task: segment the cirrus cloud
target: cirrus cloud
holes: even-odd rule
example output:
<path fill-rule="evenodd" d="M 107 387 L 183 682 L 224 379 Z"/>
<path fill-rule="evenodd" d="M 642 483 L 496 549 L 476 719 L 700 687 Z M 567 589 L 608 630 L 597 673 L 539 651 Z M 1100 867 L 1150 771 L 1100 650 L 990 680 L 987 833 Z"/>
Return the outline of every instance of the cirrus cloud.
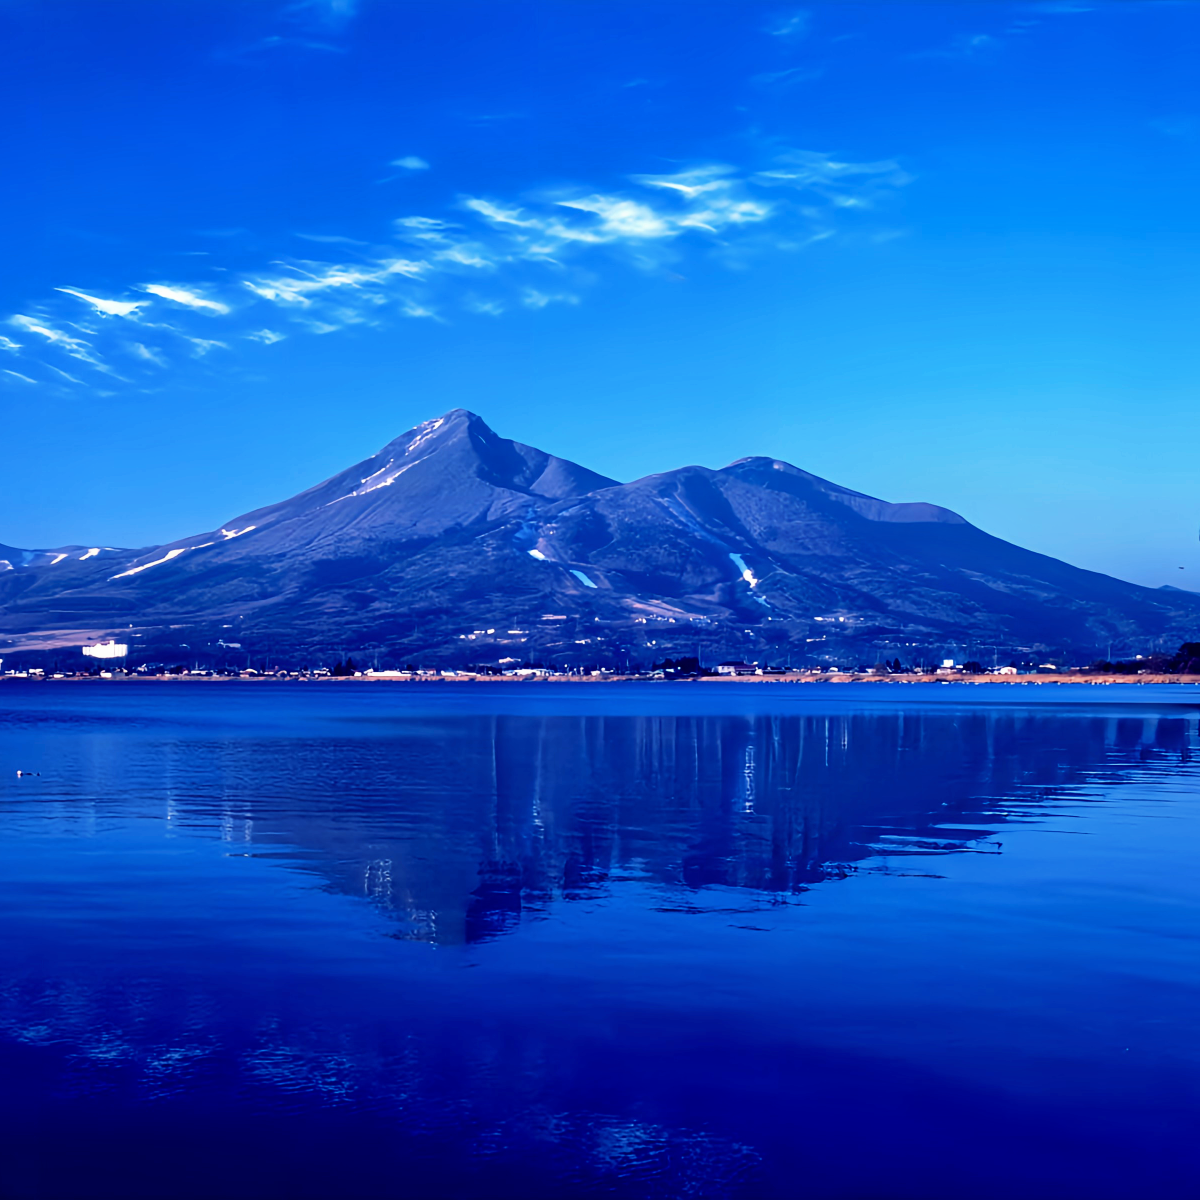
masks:
<path fill-rule="evenodd" d="M 229 306 L 206 298 L 196 292 L 180 287 L 161 284 L 142 285 L 141 290 L 180 305 L 195 309 L 211 311 L 223 315 L 230 312 Z"/>
<path fill-rule="evenodd" d="M 59 287 L 54 290 L 69 294 L 91 305 L 95 311 L 107 316 L 113 316 L 130 317 L 145 305 L 144 301 L 125 302 L 116 300 L 99 298 L 70 287 Z"/>
<path fill-rule="evenodd" d="M 449 198 L 443 212 L 398 214 L 379 243 L 336 233 L 301 235 L 312 247 L 337 252 L 337 259 L 278 256 L 257 269 L 229 270 L 212 261 L 207 280 L 137 284 L 145 299 L 107 298 L 75 286 L 57 286 L 54 291 L 91 308 L 92 323 L 77 324 L 66 310 L 66 299 L 8 317 L 8 323 L 34 337 L 34 348 L 0 337 L 0 347 L 21 359 L 40 352 L 68 358 L 120 380 L 113 363 L 132 376 L 166 368 L 216 371 L 239 344 L 243 355 L 301 333 L 329 335 L 348 328 L 371 329 L 405 318 L 444 322 L 578 304 L 598 273 L 615 265 L 678 275 L 670 265 L 688 255 L 707 255 L 731 266 L 745 266 L 759 253 L 794 252 L 834 237 L 852 221 L 871 221 L 870 212 L 911 178 L 895 160 L 864 160 L 809 150 L 784 150 L 748 166 L 704 161 L 626 176 L 605 186 L 563 186 L 511 196 L 471 194 Z M 122 340 L 115 330 L 136 325 L 137 341 Z"/>

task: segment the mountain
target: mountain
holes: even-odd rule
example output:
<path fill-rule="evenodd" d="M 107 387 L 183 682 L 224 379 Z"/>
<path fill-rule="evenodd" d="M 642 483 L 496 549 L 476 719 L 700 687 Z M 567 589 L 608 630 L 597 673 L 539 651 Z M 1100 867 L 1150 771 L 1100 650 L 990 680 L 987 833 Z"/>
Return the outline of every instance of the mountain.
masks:
<path fill-rule="evenodd" d="M 30 552 L 0 546 L 0 649 L 61 649 L 119 634 L 142 658 L 218 660 L 234 652 L 313 662 L 342 655 L 439 664 L 543 661 L 556 664 L 637 661 L 687 654 L 799 662 L 930 658 L 939 653 L 1104 655 L 1196 639 L 1200 630 L 1200 596 L 1169 589 L 1149 589 L 1079 569 L 992 537 L 947 509 L 926 503 L 891 504 L 839 486 L 776 459 L 748 457 L 719 470 L 690 466 L 624 484 L 494 433 L 477 415 L 458 409 L 407 432 L 364 461 L 288 500 L 235 517 L 216 530 L 147 549 L 72 546 Z"/>

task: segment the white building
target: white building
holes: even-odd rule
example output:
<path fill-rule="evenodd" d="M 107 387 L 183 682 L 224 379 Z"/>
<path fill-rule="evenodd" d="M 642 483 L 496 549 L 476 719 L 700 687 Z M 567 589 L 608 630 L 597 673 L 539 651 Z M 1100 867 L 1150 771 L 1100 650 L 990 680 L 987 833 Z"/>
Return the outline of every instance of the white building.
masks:
<path fill-rule="evenodd" d="M 102 659 L 119 658 L 127 657 L 128 651 L 128 645 L 109 640 L 92 646 L 82 646 L 82 653 L 86 656 Z"/>

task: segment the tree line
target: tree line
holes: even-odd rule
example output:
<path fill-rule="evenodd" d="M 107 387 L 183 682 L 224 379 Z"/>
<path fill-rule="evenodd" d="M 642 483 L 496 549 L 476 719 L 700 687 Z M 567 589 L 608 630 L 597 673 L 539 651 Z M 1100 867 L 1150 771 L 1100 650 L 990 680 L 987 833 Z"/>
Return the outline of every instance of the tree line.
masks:
<path fill-rule="evenodd" d="M 1090 671 L 1117 674 L 1135 674 L 1141 672 L 1153 674 L 1200 674 L 1200 642 L 1184 642 L 1174 655 L 1158 654 L 1127 660 L 1112 662 L 1101 659 L 1091 663 Z"/>

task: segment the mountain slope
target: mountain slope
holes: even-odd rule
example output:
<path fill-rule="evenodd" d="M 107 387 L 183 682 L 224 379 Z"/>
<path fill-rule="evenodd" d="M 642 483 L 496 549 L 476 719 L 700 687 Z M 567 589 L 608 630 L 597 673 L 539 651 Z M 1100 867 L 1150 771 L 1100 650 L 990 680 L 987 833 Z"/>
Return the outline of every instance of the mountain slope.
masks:
<path fill-rule="evenodd" d="M 1133 651 L 1192 637 L 1200 627 L 1200 596 L 1145 588 L 1076 568 L 991 537 L 951 511 L 928 504 L 890 504 L 838 486 L 777 460 L 748 457 L 720 470 L 687 467 L 623 484 L 493 433 L 475 414 L 456 410 L 405 433 L 372 457 L 288 500 L 244 514 L 211 532 L 141 551 L 74 547 L 56 551 L 0 551 L 0 634 L 13 644 L 74 645 L 123 629 L 145 655 L 223 654 L 222 642 L 308 660 L 345 651 L 445 663 L 545 660 L 557 663 L 640 660 L 682 653 L 795 661 L 890 656 L 953 646 L 1009 654 L 1023 648 L 1086 655 L 1115 645 Z"/>
<path fill-rule="evenodd" d="M 1200 609 L 1160 592 L 1082 570 L 994 538 L 948 510 L 924 504 L 893 505 L 848 491 L 776 460 L 757 458 L 740 461 L 719 472 L 689 467 L 594 495 L 563 512 L 545 540 L 555 557 L 619 571 L 625 581 L 676 599 L 703 599 L 753 617 L 848 626 L 855 637 L 903 642 L 1099 647 L 1109 641 L 1173 635 L 1195 626 Z M 806 636 L 829 636 L 827 631 L 812 629 Z"/>

